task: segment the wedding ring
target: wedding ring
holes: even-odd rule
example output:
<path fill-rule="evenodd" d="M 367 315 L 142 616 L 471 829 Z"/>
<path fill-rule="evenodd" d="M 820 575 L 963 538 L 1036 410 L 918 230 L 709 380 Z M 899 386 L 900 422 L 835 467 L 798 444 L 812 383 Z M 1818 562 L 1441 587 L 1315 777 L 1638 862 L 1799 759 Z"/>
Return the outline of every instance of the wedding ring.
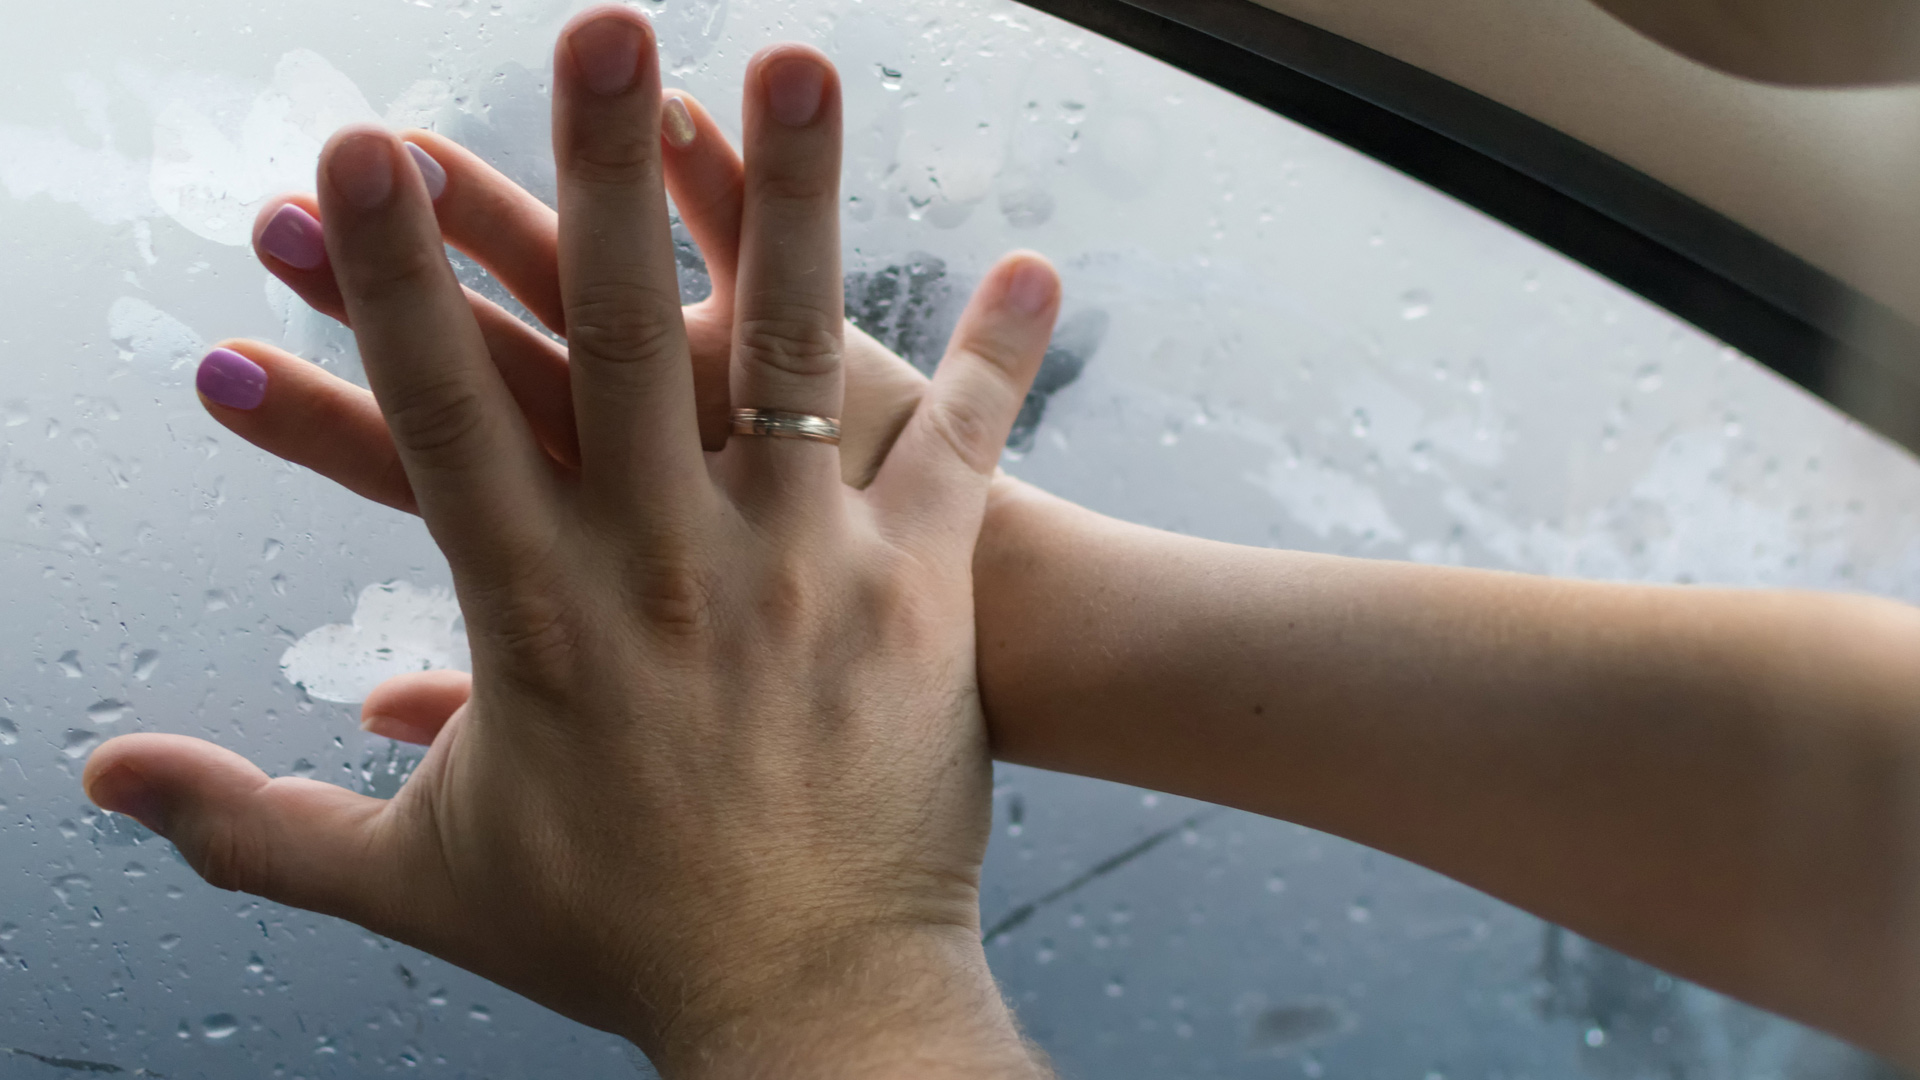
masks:
<path fill-rule="evenodd" d="M 732 412 L 732 433 L 738 435 L 749 435 L 799 439 L 838 445 L 841 439 L 839 422 L 835 419 L 817 415 L 751 408 L 740 408 Z"/>

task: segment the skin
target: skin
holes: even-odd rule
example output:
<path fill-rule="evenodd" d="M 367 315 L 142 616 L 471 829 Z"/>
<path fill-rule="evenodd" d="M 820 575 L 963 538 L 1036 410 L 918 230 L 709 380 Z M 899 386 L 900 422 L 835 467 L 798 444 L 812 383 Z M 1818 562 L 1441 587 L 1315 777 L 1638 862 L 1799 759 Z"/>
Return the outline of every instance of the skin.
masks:
<path fill-rule="evenodd" d="M 1604 585 L 1219 545 L 1114 522 L 1001 476 L 995 480 L 973 566 L 979 677 L 995 754 L 1007 760 L 1167 790 L 1311 825 L 1419 862 L 1662 967 L 1920 1066 L 1920 704 L 1920 612 L 1888 601 L 1797 593 Z M 372 398 L 292 356 L 242 342 L 271 375 L 258 410 L 208 409 L 239 435 L 393 507 L 417 503 Z M 480 260 L 552 326 L 553 263 L 521 255 L 554 247 L 554 215 L 450 142 L 410 133 L 450 174 L 436 211 L 447 239 Z M 734 296 L 741 163 L 694 102 L 695 139 L 661 150 L 668 183 L 715 270 L 717 295 Z M 918 373 L 871 342 L 849 336 L 841 477 L 856 488 L 870 480 L 928 391 Z M 472 691 L 462 674 L 404 676 L 378 689 L 362 710 L 369 730 L 439 747 Z M 563 359 L 524 366 L 542 375 L 509 381 L 542 445 L 563 444 L 569 372 Z M 298 273 L 262 251 L 262 261 L 319 309 L 348 318 L 332 267 Z M 695 346 L 688 360 L 701 402 L 720 400 L 723 368 Z M 716 309 L 688 311 L 689 340 L 706 319 L 728 318 Z M 490 339 L 502 371 L 525 363 Z"/>
<path fill-rule="evenodd" d="M 1596 0 L 1599 5 L 1651 38 L 1694 59 L 1745 78 L 1790 85 L 1848 85 L 1908 82 L 1920 77 L 1920 4 L 1912 0 Z"/>
<path fill-rule="evenodd" d="M 439 955 L 572 1017 L 630 1038 L 670 1077 L 1040 1076 L 988 972 L 979 936 L 977 875 L 989 828 L 990 756 L 975 674 L 970 565 L 995 461 L 1052 334 L 1060 282 L 1043 258 L 1016 253 L 990 271 L 957 327 L 950 352 L 863 491 L 843 484 L 840 450 L 823 443 L 760 436 L 702 451 L 693 345 L 680 308 L 662 175 L 657 44 L 639 14 L 610 6 L 574 18 L 555 52 L 555 144 L 561 207 L 553 234 L 517 251 L 553 251 L 546 301 L 566 328 L 572 447 L 522 404 L 544 361 L 527 351 L 517 372 L 447 264 L 426 187 L 397 138 L 375 127 L 346 128 L 321 153 L 317 206 L 338 297 L 356 335 L 398 473 L 452 569 L 474 654 L 471 694 L 445 719 L 411 781 L 389 802 L 299 778 L 274 779 L 219 746 L 179 736 L 143 733 L 103 744 L 84 772 L 90 797 L 166 835 L 209 883 L 338 916 Z M 724 370 L 732 399 L 784 411 L 838 415 L 843 385 L 838 181 L 841 128 L 838 76 L 815 50 L 781 45 L 748 64 L 737 249 Z"/>

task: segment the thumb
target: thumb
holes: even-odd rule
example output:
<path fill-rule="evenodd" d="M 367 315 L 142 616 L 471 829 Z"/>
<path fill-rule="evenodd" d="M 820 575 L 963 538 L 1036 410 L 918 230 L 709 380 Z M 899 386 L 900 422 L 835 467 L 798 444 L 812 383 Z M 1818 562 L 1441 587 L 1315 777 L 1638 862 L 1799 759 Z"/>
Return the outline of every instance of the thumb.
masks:
<path fill-rule="evenodd" d="M 179 735 L 141 733 L 112 739 L 92 753 L 81 779 L 89 798 L 101 808 L 133 817 L 174 844 L 197 873 L 212 885 L 351 920 L 391 936 L 394 913 L 404 910 L 406 866 L 386 802 L 317 781 L 290 777 L 273 779 L 241 756 L 208 742 Z"/>
<path fill-rule="evenodd" d="M 962 316 L 928 390 L 886 458 L 869 490 L 870 500 L 883 511 L 949 541 L 964 541 L 970 550 L 979 529 L 986 493 L 1005 441 L 1046 353 L 1061 300 L 1061 284 L 1053 266 L 1036 253 L 1016 252 L 1002 259 L 983 280 Z M 975 498 L 958 498 L 970 488 Z"/>
<path fill-rule="evenodd" d="M 454 670 L 435 670 L 402 674 L 384 681 L 371 692 L 362 704 L 362 729 L 373 734 L 418 745 L 430 745 L 449 720 L 472 696 L 472 678 L 468 673 Z"/>

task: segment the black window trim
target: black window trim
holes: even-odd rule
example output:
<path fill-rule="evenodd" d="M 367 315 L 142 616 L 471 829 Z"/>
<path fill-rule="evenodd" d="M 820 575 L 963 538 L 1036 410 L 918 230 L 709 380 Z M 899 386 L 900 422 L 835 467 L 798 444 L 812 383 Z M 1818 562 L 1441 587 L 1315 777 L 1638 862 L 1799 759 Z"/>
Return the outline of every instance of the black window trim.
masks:
<path fill-rule="evenodd" d="M 1701 203 L 1548 125 L 1415 66 L 1247 0 L 1021 0 L 1028 5 L 1154 57 L 1360 151 L 1550 246 L 1739 350 L 1906 448 L 1920 454 L 1920 328 L 1867 295 Z"/>

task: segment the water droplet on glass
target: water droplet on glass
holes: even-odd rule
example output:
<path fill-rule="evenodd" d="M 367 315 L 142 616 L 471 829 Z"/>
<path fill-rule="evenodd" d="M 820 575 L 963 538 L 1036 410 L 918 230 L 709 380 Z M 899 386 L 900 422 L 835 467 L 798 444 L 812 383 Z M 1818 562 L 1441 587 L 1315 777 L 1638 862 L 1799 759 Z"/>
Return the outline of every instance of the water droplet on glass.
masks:
<path fill-rule="evenodd" d="M 1651 393 L 1660 389 L 1663 384 L 1663 378 L 1659 364 L 1647 364 L 1637 371 L 1635 377 L 1635 384 L 1638 390 L 1644 393 Z"/>
<path fill-rule="evenodd" d="M 227 609 L 231 603 L 228 593 L 224 590 L 215 589 L 206 591 L 204 599 L 206 612 L 214 612 Z"/>
<path fill-rule="evenodd" d="M 1266 889 L 1269 893 L 1278 894 L 1284 892 L 1287 886 L 1284 878 L 1278 875 L 1271 875 L 1266 882 Z"/>
<path fill-rule="evenodd" d="M 882 86 L 889 91 L 897 91 L 902 87 L 903 72 L 882 64 L 876 64 L 876 68 L 880 77 Z"/>
<path fill-rule="evenodd" d="M 207 1016 L 203 1022 L 204 1037 L 209 1040 L 223 1040 L 235 1034 L 239 1027 L 237 1019 L 230 1014 L 218 1013 Z"/>
<path fill-rule="evenodd" d="M 88 707 L 86 712 L 89 722 L 102 725 L 113 724 L 124 718 L 131 708 L 129 703 L 115 699 L 104 699 Z"/>
<path fill-rule="evenodd" d="M 291 774 L 297 777 L 307 778 L 312 776 L 317 771 L 317 767 L 307 759 L 301 758 L 294 762 L 291 769 Z"/>
<path fill-rule="evenodd" d="M 1035 187 L 1024 187 L 1003 192 L 999 199 L 999 208 L 1008 224 L 1018 229 L 1037 226 L 1049 221 L 1055 209 L 1055 199 L 1049 191 Z"/>
<path fill-rule="evenodd" d="M 14 745 L 18 740 L 18 726 L 8 718 L 0 717 L 0 745 Z"/>
<path fill-rule="evenodd" d="M 1584 1038 L 1585 1044 L 1589 1047 L 1598 1048 L 1606 1043 L 1606 1034 L 1600 1027 L 1592 1027 L 1587 1030 Z"/>
<path fill-rule="evenodd" d="M 179 945 L 182 940 L 181 935 L 174 933 L 168 933 L 161 936 L 158 940 L 159 946 L 164 950 L 170 951 Z"/>
<path fill-rule="evenodd" d="M 1369 414 L 1363 409 L 1355 409 L 1352 414 L 1351 433 L 1356 438 L 1366 438 L 1370 432 L 1371 423 Z"/>
<path fill-rule="evenodd" d="M 491 1012 L 487 1007 L 475 1004 L 471 1007 L 469 1013 L 470 1019 L 477 1022 L 490 1022 L 491 1018 Z"/>
<path fill-rule="evenodd" d="M 23 400 L 13 400 L 0 407 L 0 418 L 3 418 L 5 426 L 10 428 L 25 425 L 30 419 L 30 410 L 28 404 Z"/>
<path fill-rule="evenodd" d="M 263 546 L 262 561 L 271 561 L 279 556 L 284 549 L 284 545 L 276 539 L 268 538 Z"/>
<path fill-rule="evenodd" d="M 1355 924 L 1364 924 L 1371 921 L 1372 915 L 1369 905 L 1363 901 L 1350 904 L 1347 914 L 1349 921 Z"/>
<path fill-rule="evenodd" d="M 1413 290 L 1403 295 L 1401 317 L 1407 321 L 1414 321 L 1426 318 L 1432 313 L 1432 296 L 1424 290 Z"/>
<path fill-rule="evenodd" d="M 62 876 L 51 883 L 54 892 L 63 902 L 68 900 L 74 893 L 89 890 L 93 884 L 92 880 L 88 875 L 75 873 Z"/>
<path fill-rule="evenodd" d="M 149 649 L 140 651 L 135 657 L 131 671 L 132 677 L 139 681 L 147 681 L 152 675 L 160 659 L 160 654 L 158 650 Z"/>
<path fill-rule="evenodd" d="M 1105 995 L 1111 998 L 1117 998 L 1123 996 L 1125 991 L 1123 983 L 1117 977 L 1107 983 L 1105 987 Z"/>
<path fill-rule="evenodd" d="M 80 663 L 77 650 L 69 650 L 60 655 L 56 662 L 61 671 L 69 678 L 82 678 L 84 671 Z"/>
<path fill-rule="evenodd" d="M 129 862 L 123 870 L 124 877 L 133 878 L 140 878 L 146 876 L 148 872 L 146 868 L 140 862 Z"/>
<path fill-rule="evenodd" d="M 62 744 L 62 753 L 70 759 L 78 759 L 85 756 L 101 742 L 101 736 L 97 733 L 80 729 L 68 729 Z"/>

